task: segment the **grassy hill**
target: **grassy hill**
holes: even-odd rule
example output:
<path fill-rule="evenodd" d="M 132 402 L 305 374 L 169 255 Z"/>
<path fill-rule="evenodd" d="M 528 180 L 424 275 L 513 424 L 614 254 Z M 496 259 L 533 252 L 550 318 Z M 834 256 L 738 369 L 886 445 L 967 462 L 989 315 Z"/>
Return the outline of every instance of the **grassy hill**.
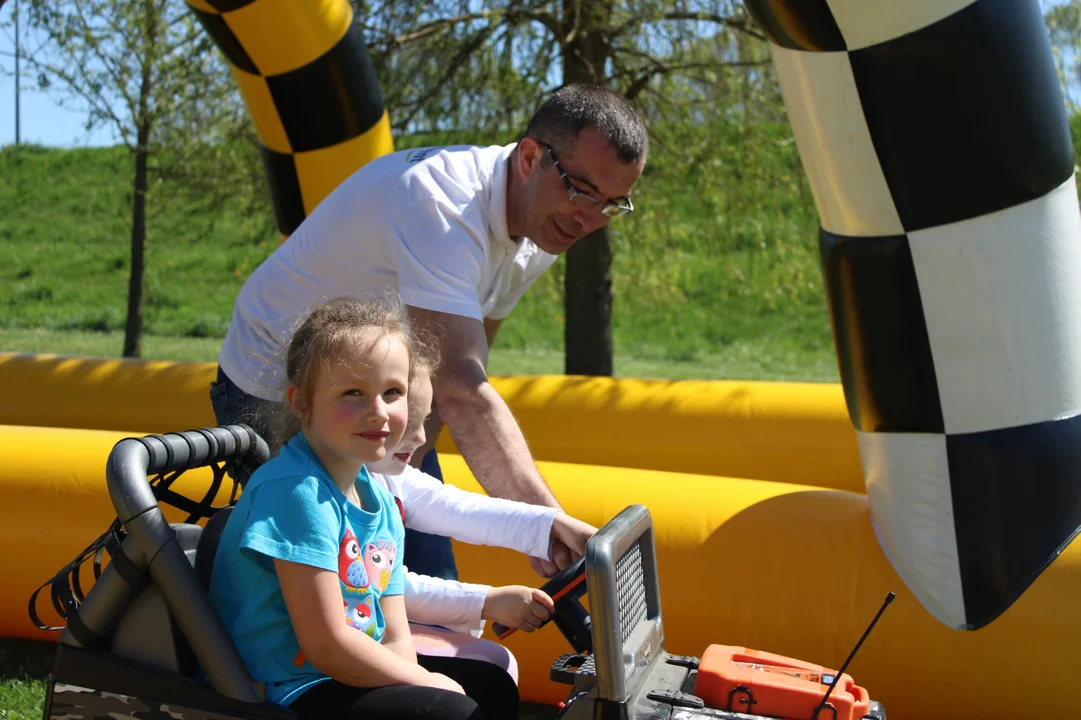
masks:
<path fill-rule="evenodd" d="M 817 250 L 817 213 L 788 127 L 756 127 L 752 133 L 720 125 L 697 147 L 709 149 L 690 160 L 667 148 L 655 149 L 636 191 L 636 213 L 613 221 L 613 327 L 617 375 L 668 377 L 726 377 L 836 381 L 837 374 Z M 0 350 L 119 355 L 125 313 L 129 263 L 131 159 L 124 148 L 64 150 L 10 145 L 0 150 Z M 210 192 L 157 176 L 149 196 L 145 318 L 146 356 L 212 361 L 226 329 L 235 295 L 251 272 L 278 244 L 265 196 L 253 206 L 222 206 Z M 526 295 L 502 329 L 492 359 L 492 372 L 562 372 L 562 259 Z M 400 147 L 462 138 L 405 138 Z M 1071 118 L 1076 147 L 1081 136 L 1081 117 Z"/>
<path fill-rule="evenodd" d="M 614 337 L 618 375 L 643 373 L 672 377 L 765 377 L 836 381 L 836 370 L 816 247 L 817 218 L 794 144 L 785 142 L 787 128 L 761 130 L 752 144 L 741 134 L 717 138 L 715 156 L 692 165 L 657 150 L 636 191 L 636 213 L 614 220 Z M 118 355 L 125 314 L 129 263 L 131 159 L 124 148 L 58 150 L 25 146 L 0 151 L 0 349 Z M 268 210 L 233 207 L 206 210 L 213 199 L 158 179 L 149 198 L 145 323 L 148 353 L 181 359 L 212 359 L 229 320 L 233 299 L 247 276 L 278 245 Z M 507 371 L 514 371 L 527 355 L 543 359 L 523 371 L 561 371 L 563 260 L 527 294 L 502 330 L 497 345 Z M 756 151 L 747 163 L 748 146 Z"/>

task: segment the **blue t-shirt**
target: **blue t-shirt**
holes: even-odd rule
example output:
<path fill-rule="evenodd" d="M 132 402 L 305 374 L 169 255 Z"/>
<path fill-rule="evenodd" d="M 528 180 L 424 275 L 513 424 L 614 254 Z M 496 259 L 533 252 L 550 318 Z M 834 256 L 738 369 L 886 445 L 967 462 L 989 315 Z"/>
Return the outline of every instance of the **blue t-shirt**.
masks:
<path fill-rule="evenodd" d="M 386 488 L 372 483 L 366 468 L 362 468 L 355 485 L 364 508 L 350 502 L 327 473 L 300 432 L 276 456 L 253 473 L 227 521 L 215 558 L 210 589 L 211 599 L 255 680 L 267 682 L 267 700 L 288 706 L 300 693 L 329 678 L 304 658 L 284 602 L 272 558 L 315 566 L 338 574 L 343 600 L 343 622 L 381 642 L 386 624 L 378 598 L 405 592 L 400 551 L 404 546 L 404 527 L 394 500 Z"/>

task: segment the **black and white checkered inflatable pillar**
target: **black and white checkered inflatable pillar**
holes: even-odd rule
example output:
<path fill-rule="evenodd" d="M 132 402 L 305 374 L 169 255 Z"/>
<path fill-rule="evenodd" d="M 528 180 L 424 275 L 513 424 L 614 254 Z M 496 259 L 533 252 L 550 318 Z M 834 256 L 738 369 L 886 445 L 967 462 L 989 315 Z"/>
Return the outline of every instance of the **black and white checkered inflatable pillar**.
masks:
<path fill-rule="evenodd" d="M 1077 533 L 1081 518 L 1081 223 L 1069 128 L 1039 0 L 747 0 L 748 9 L 767 32 L 787 111 L 821 218 L 820 250 L 845 397 L 858 439 L 874 526 L 882 548 L 920 602 L 940 621 L 957 629 L 978 629 L 1008 609 Z"/>

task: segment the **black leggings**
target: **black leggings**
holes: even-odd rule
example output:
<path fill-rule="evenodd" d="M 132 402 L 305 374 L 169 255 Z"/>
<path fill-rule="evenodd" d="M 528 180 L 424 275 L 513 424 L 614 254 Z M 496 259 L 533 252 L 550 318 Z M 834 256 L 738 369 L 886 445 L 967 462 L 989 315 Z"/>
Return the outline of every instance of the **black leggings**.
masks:
<path fill-rule="evenodd" d="M 436 688 L 420 686 L 393 686 L 374 688 L 362 688 L 345 685 L 333 679 L 320 683 L 302 694 L 290 707 L 302 720 L 473 720 L 514 720 L 518 717 L 519 696 L 517 687 L 510 675 L 497 666 L 483 661 L 461 658 L 435 657 L 419 655 L 418 662 L 429 671 L 443 674 L 460 683 L 467 695 Z"/>

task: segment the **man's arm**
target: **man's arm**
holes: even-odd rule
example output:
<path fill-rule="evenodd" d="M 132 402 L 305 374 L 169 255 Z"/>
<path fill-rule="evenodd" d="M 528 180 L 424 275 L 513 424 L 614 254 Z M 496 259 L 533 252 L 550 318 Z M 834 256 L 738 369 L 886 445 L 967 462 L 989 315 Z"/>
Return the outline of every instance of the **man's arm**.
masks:
<path fill-rule="evenodd" d="M 498 322 L 486 324 L 471 318 L 421 309 L 410 306 L 408 310 L 413 323 L 430 333 L 438 344 L 442 360 L 434 385 L 435 403 L 441 420 L 449 429 L 463 457 L 478 481 L 490 495 L 559 508 L 559 504 L 537 469 L 520 428 L 506 403 L 490 384 L 487 377 L 488 340 L 498 327 Z"/>
<path fill-rule="evenodd" d="M 423 446 L 417 450 L 414 457 L 410 463 L 413 467 L 420 468 L 425 456 L 436 444 L 443 426 L 438 407 L 433 403 L 430 417 L 426 420 L 425 425 L 426 440 Z M 503 320 L 498 319 L 484 318 L 484 328 L 488 349 L 492 347 L 495 336 Z M 487 366 L 487 356 L 485 356 L 485 371 Z"/>

